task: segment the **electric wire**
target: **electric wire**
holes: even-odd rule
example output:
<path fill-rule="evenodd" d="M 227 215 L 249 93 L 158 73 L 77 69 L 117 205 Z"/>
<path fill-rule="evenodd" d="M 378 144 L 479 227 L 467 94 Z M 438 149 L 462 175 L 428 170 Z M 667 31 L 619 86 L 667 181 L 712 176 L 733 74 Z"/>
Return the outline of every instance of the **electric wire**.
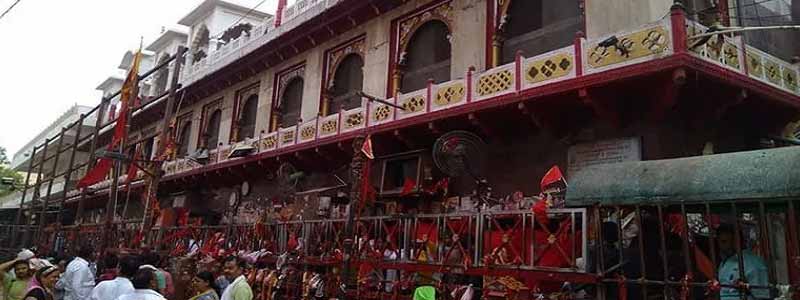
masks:
<path fill-rule="evenodd" d="M 1 15 L 0 13 L 0 19 L 1 19 L 7 15 L 21 0 L 17 0 L 9 6 Z"/>

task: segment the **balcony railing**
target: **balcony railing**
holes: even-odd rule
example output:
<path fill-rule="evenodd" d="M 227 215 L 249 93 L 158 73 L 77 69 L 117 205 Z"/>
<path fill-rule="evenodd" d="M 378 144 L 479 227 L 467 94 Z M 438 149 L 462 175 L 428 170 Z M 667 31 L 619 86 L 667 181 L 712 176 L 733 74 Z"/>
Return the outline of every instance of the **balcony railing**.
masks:
<path fill-rule="evenodd" d="M 211 49 L 209 55 L 186 68 L 181 79 L 182 84 L 186 86 L 204 77 L 241 58 L 280 36 L 337 4 L 340 0 L 300 0 L 286 8 L 283 13 L 282 24 L 278 27 L 274 27 L 274 18 L 268 18 L 260 25 L 252 29 L 250 33 L 245 33 L 215 50 Z"/>
<path fill-rule="evenodd" d="M 364 132 L 373 128 L 464 106 L 475 106 L 481 103 L 501 101 L 511 95 L 533 92 L 562 82 L 673 56 L 675 52 L 676 38 L 683 39 L 706 29 L 700 25 L 686 19 L 687 35 L 679 35 L 674 32 L 672 19 L 668 18 L 636 29 L 591 39 L 577 39 L 575 45 L 555 50 L 533 57 L 518 56 L 514 62 L 480 72 L 469 70 L 460 78 L 438 84 L 430 84 L 424 89 L 399 95 L 386 101 L 404 108 L 404 110 L 364 99 L 360 107 L 305 121 L 243 142 L 253 145 L 258 153 L 278 151 L 308 143 L 356 132 Z M 711 39 L 708 43 L 690 50 L 689 55 L 717 65 L 731 71 L 739 73 L 795 95 L 800 95 L 798 84 L 798 68 L 771 55 L 745 44 L 738 38 L 725 37 L 721 45 L 712 44 L 718 39 Z M 165 163 L 166 175 L 175 175 L 203 167 L 183 159 Z M 208 166 L 225 161 L 232 145 L 220 148 L 222 154 L 213 156 Z M 301 2 L 310 5 L 302 12 L 309 12 L 313 7 L 325 5 L 329 7 L 333 1 Z M 625 52 L 613 46 L 600 46 L 612 37 L 618 40 L 617 45 L 625 48 Z M 286 12 L 287 16 L 297 18 L 294 12 Z"/>

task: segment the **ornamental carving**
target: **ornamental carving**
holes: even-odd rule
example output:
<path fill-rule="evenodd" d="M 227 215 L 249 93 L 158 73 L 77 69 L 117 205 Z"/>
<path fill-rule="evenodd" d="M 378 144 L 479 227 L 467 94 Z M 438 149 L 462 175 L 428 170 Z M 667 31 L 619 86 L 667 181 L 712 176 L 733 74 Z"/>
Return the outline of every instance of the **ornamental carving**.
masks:
<path fill-rule="evenodd" d="M 339 65 L 344 58 L 351 54 L 358 54 L 363 60 L 365 57 L 365 37 L 363 36 L 355 40 L 336 47 L 329 51 L 326 59 L 327 67 L 325 87 L 329 89 L 333 87 L 334 83 L 334 76 Z"/>
<path fill-rule="evenodd" d="M 295 138 L 295 132 L 293 129 L 292 131 L 288 131 L 281 133 L 281 144 L 289 144 L 294 142 Z"/>
<path fill-rule="evenodd" d="M 268 137 L 267 137 L 262 140 L 262 144 L 263 148 L 270 149 L 275 148 L 277 145 L 277 135 L 273 135 Z"/>
<path fill-rule="evenodd" d="M 587 49 L 589 58 L 588 63 L 591 67 L 598 68 L 621 63 L 655 54 L 661 53 L 667 50 L 670 42 L 669 35 L 663 27 L 658 27 L 650 28 L 622 36 L 620 36 L 618 42 L 614 45 L 606 46 L 596 45 Z"/>
<path fill-rule="evenodd" d="M 740 68 L 739 57 L 739 50 L 737 46 L 730 43 L 726 41 L 723 47 L 723 55 L 725 59 L 725 64 L 733 68 L 738 69 Z"/>
<path fill-rule="evenodd" d="M 502 31 L 507 23 L 508 21 L 508 13 L 512 0 L 497 0 L 496 2 L 495 11 L 497 11 L 497 15 L 495 18 L 495 27 L 496 31 Z"/>
<path fill-rule="evenodd" d="M 761 62 L 761 56 L 756 53 L 748 50 L 746 54 L 747 58 L 746 63 L 747 63 L 748 71 L 751 76 L 758 77 L 763 77 L 764 73 L 763 66 Z"/>
<path fill-rule="evenodd" d="M 526 81 L 529 83 L 536 83 L 568 75 L 574 67 L 574 58 L 570 55 L 566 53 L 560 53 L 555 55 L 532 61 L 526 64 L 525 75 Z"/>
<path fill-rule="evenodd" d="M 460 103 L 464 98 L 466 90 L 463 83 L 458 83 L 452 85 L 440 88 L 437 92 L 434 102 L 437 106 L 446 106 L 452 104 Z"/>
<path fill-rule="evenodd" d="M 784 68 L 783 76 L 784 82 L 784 86 L 788 89 L 794 91 L 792 92 L 797 92 L 798 86 L 798 72 L 789 68 Z"/>
<path fill-rule="evenodd" d="M 767 80 L 772 83 L 776 85 L 780 85 L 782 79 L 782 75 L 780 70 L 780 66 L 774 62 L 769 60 L 765 60 L 764 65 Z"/>
<path fill-rule="evenodd" d="M 413 34 L 420 26 L 431 20 L 438 20 L 443 22 L 452 29 L 453 19 L 454 12 L 451 1 L 447 1 L 417 13 L 399 21 L 398 27 L 399 33 L 398 47 L 397 48 L 398 58 L 402 57 Z"/>
<path fill-rule="evenodd" d="M 279 92 L 275 93 L 276 99 L 274 99 L 273 104 L 276 108 L 280 107 L 284 92 L 287 85 L 290 81 L 296 78 L 304 78 L 305 70 L 305 64 L 300 65 L 295 67 L 278 73 L 277 88 L 275 89 Z"/>
<path fill-rule="evenodd" d="M 402 105 L 401 105 L 404 109 L 404 113 L 407 114 L 423 111 L 425 109 L 426 103 L 424 96 L 415 96 L 408 98 L 404 99 Z"/>
<path fill-rule="evenodd" d="M 336 132 L 338 128 L 338 121 L 337 119 L 334 119 L 323 122 L 321 126 L 321 132 L 324 136 L 325 135 L 336 133 Z"/>
<path fill-rule="evenodd" d="M 374 121 L 378 122 L 386 120 L 391 116 L 391 108 L 386 105 L 382 105 L 378 107 L 373 111 L 373 115 L 372 117 Z"/>
<path fill-rule="evenodd" d="M 494 94 L 500 92 L 508 90 L 513 87 L 514 83 L 514 77 L 510 70 L 503 70 L 495 73 L 484 75 L 479 78 L 477 90 L 478 95 L 482 96 L 486 96 Z"/>
<path fill-rule="evenodd" d="M 315 126 L 311 125 L 313 126 L 306 126 L 301 129 L 300 134 L 300 138 L 303 140 L 307 140 L 312 139 L 314 138 L 316 134 L 316 130 Z"/>
<path fill-rule="evenodd" d="M 346 121 L 345 119 L 345 124 L 348 129 L 351 128 L 357 127 L 363 125 L 364 121 L 364 116 L 362 112 L 357 112 L 359 113 L 355 113 L 348 115 Z"/>

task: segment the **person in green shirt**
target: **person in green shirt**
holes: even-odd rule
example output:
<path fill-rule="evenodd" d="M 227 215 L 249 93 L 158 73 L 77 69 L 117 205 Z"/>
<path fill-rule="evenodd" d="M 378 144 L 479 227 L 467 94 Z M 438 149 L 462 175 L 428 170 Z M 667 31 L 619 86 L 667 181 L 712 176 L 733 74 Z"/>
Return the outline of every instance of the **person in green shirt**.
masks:
<path fill-rule="evenodd" d="M 32 272 L 31 271 L 28 261 L 17 258 L 13 260 L 0 264 L 0 272 L 2 272 L 3 278 L 3 290 L 4 300 L 22 300 L 27 291 Z M 13 267 L 14 273 L 8 271 Z"/>

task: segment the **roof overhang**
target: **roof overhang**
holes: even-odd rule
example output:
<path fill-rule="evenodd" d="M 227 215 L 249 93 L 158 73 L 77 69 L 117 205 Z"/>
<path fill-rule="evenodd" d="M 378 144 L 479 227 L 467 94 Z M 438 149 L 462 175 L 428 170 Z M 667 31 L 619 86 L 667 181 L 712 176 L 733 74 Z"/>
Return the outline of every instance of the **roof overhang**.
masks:
<path fill-rule="evenodd" d="M 190 27 L 194 25 L 200 20 L 212 12 L 214 8 L 219 7 L 226 8 L 244 14 L 249 12 L 249 15 L 261 18 L 266 18 L 270 16 L 270 14 L 254 9 L 229 2 L 218 0 L 205 0 L 187 15 L 181 18 L 178 24 Z"/>
<path fill-rule="evenodd" d="M 124 80 L 124 78 L 117 76 L 112 75 L 107 78 L 100 84 L 96 87 L 96 90 L 99 90 L 104 91 L 114 85 L 114 83 L 119 83 L 121 84 Z"/>
<path fill-rule="evenodd" d="M 120 69 L 124 70 L 128 70 L 132 64 L 135 52 L 128 50 L 123 57 L 123 58 L 118 67 Z M 142 51 L 142 55 L 144 59 L 153 55 L 153 53 L 145 50 L 146 51 Z"/>
<path fill-rule="evenodd" d="M 159 37 L 145 48 L 146 50 L 150 51 L 157 52 L 161 50 L 170 42 L 177 39 L 181 39 L 185 42 L 188 38 L 188 34 L 185 30 L 173 29 L 168 29 L 159 36 Z"/>
<path fill-rule="evenodd" d="M 800 197 L 800 146 L 674 159 L 621 163 L 591 166 L 570 175 L 570 185 L 567 190 L 566 201 L 568 206 L 647 204 L 675 202 L 694 202 L 769 199 Z"/>

